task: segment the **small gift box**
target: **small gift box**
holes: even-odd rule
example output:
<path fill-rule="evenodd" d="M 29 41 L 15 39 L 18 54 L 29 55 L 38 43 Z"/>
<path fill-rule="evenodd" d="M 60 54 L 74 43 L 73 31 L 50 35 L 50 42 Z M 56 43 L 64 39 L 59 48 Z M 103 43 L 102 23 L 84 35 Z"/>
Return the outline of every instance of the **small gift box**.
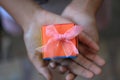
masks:
<path fill-rule="evenodd" d="M 42 34 L 42 46 L 41 48 L 43 56 L 43 59 L 48 60 L 52 59 L 65 58 L 75 58 L 78 54 L 79 53 L 77 47 L 78 42 L 77 35 L 82 31 L 81 27 L 76 25 L 72 23 L 67 23 L 69 24 L 57 24 L 44 26 L 41 28 Z"/>

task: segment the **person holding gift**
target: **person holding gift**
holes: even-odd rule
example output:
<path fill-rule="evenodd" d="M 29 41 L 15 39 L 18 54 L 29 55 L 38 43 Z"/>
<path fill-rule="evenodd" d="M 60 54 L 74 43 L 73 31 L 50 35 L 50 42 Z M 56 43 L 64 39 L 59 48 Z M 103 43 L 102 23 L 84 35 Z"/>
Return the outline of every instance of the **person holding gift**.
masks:
<path fill-rule="evenodd" d="M 42 57 L 41 50 L 37 48 L 40 47 L 42 42 L 39 41 L 41 41 L 41 37 L 40 36 L 41 32 L 40 30 L 43 25 L 60 24 L 72 23 L 76 23 L 78 25 L 82 26 L 83 30 L 78 36 L 79 40 L 78 50 L 82 53 L 80 54 L 78 54 L 77 58 L 73 59 L 65 59 L 61 61 L 57 61 L 57 63 L 59 63 L 61 67 L 60 71 L 63 72 L 69 71 L 69 72 L 66 76 L 66 80 L 73 80 L 77 74 L 77 76 L 81 76 L 87 78 L 91 78 L 95 75 L 93 74 L 97 75 L 100 74 L 101 70 L 97 65 L 102 66 L 105 64 L 105 61 L 100 57 L 96 54 L 99 49 L 98 42 L 98 35 L 96 27 L 95 15 L 98 9 L 102 2 L 102 0 L 73 0 L 69 6 L 71 7 L 66 7 L 66 8 L 63 12 L 62 17 L 60 16 L 45 10 L 40 7 L 35 3 L 31 0 L 1 0 L 0 3 L 0 5 L 6 9 L 14 18 L 22 27 L 24 32 L 24 38 L 29 57 L 31 61 L 35 67 L 38 71 L 40 73 L 48 80 L 52 80 L 52 75 L 48 67 L 49 63 L 52 68 L 55 68 L 55 66 L 54 62 L 48 63 L 48 61 L 43 60 Z M 74 10 L 78 8 L 78 7 L 82 9 Z M 77 14 L 80 17 L 76 17 Z M 72 4 L 77 4 L 73 6 Z M 68 12 L 71 11 L 71 13 Z"/>

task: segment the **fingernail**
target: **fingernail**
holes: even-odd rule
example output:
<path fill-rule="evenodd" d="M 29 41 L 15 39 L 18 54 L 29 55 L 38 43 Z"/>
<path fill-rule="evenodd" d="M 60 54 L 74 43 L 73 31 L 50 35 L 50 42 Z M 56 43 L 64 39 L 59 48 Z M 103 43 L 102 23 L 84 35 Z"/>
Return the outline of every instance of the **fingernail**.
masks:
<path fill-rule="evenodd" d="M 93 77 L 94 75 L 92 72 L 87 74 L 86 73 L 86 78 L 90 78 L 89 79 Z"/>
<path fill-rule="evenodd" d="M 103 71 L 100 69 L 96 69 L 95 74 L 98 75 Z"/>
<path fill-rule="evenodd" d="M 99 51 L 100 48 L 99 47 L 96 43 L 94 43 L 93 48 L 94 50 Z"/>

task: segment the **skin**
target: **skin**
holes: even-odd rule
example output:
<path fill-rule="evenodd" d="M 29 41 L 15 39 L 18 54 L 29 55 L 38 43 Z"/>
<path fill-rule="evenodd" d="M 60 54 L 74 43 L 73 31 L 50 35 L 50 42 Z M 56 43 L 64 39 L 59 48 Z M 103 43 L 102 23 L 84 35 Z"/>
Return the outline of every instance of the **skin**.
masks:
<path fill-rule="evenodd" d="M 96 22 L 96 18 L 95 17 L 98 9 L 102 2 L 102 0 L 91 0 L 94 2 L 92 2 L 89 0 L 73 0 L 65 9 L 62 14 L 62 16 L 70 20 L 79 25 L 83 26 L 85 33 L 91 37 L 93 41 L 94 40 L 99 46 L 99 38 L 97 28 Z M 69 63 L 71 64 L 67 67 L 72 71 L 66 76 L 66 80 L 73 80 L 77 74 L 78 75 L 79 75 L 86 78 L 91 78 L 94 76 L 92 75 L 97 75 L 101 73 L 100 65 L 101 66 L 102 66 L 106 63 L 105 62 L 102 58 L 98 56 L 97 51 L 92 50 L 92 51 L 83 44 L 79 44 L 79 50 L 81 53 L 78 57 L 78 58 L 73 61 L 73 64 Z M 64 66 L 61 66 L 60 69 L 61 72 L 63 72 L 67 71 Z M 72 68 L 75 67 L 77 65 L 81 65 L 77 68 Z M 74 62 L 76 62 L 79 64 L 74 64 Z M 65 64 L 67 63 L 65 62 L 61 61 Z M 82 72 L 77 72 L 77 71 L 81 71 Z M 92 4 L 94 3 L 95 5 Z M 91 72 L 93 73 L 90 73 Z"/>
<path fill-rule="evenodd" d="M 62 14 L 62 16 L 70 20 L 79 25 L 83 26 L 83 28 L 86 34 L 90 36 L 94 42 L 95 41 L 99 46 L 99 38 L 97 28 L 96 22 L 96 18 L 95 17 L 98 9 L 102 2 L 102 0 L 91 0 L 93 1 L 89 0 L 73 0 L 65 9 Z M 94 76 L 92 75 L 97 75 L 101 73 L 101 70 L 99 66 L 103 66 L 105 63 L 105 62 L 102 58 L 98 56 L 97 51 L 93 50 L 90 50 L 90 49 L 86 47 L 87 46 L 83 44 L 79 44 L 79 48 L 78 48 L 81 53 L 77 58 L 77 59 L 73 60 L 76 62 L 80 65 L 83 65 L 80 67 L 76 69 L 72 67 L 77 65 L 77 64 L 75 65 L 74 63 L 69 65 L 69 67 L 68 67 L 73 73 L 72 75 L 71 71 L 66 77 L 67 80 L 73 80 L 77 74 L 78 75 L 88 78 L 90 78 Z M 81 71 L 82 72 L 77 72 L 77 71 Z M 93 73 L 90 73 L 91 72 Z"/>
<path fill-rule="evenodd" d="M 31 0 L 11 0 L 13 1 L 7 0 L 1 0 L 0 3 L 0 5 L 6 9 L 14 18 L 21 26 L 24 32 L 24 39 L 28 53 L 28 56 L 30 60 L 38 71 L 41 74 L 48 80 L 52 80 L 52 75 L 48 66 L 49 64 L 50 63 L 54 69 L 55 65 L 56 66 L 53 62 L 51 63 L 46 61 L 42 60 L 42 56 L 39 50 L 40 49 L 36 50 L 41 44 L 40 39 L 41 41 L 40 33 L 41 35 L 40 29 L 43 25 L 56 24 L 60 24 L 69 23 L 73 22 L 79 25 L 85 26 L 83 27 L 85 32 L 82 32 L 79 36 L 79 41 L 83 44 L 79 44 L 79 50 L 84 54 L 80 54 L 77 59 L 74 60 L 70 60 L 66 59 L 61 62 L 62 61 L 57 61 L 55 62 L 59 63 L 60 69 L 60 71 L 64 72 L 69 71 L 69 72 L 66 76 L 66 80 L 72 80 L 76 77 L 74 76 L 81 76 L 86 78 L 90 78 L 93 77 L 94 74 L 98 74 L 102 71 L 101 70 L 97 65 L 101 66 L 105 63 L 103 59 L 99 57 L 96 53 L 99 49 L 98 44 L 97 46 L 98 41 L 98 37 L 96 27 L 96 23 L 94 18 L 93 15 L 91 16 L 81 11 L 75 12 L 72 7 L 68 7 L 73 5 L 71 4 L 67 6 L 62 15 L 63 17 L 57 15 L 53 13 L 47 11 L 41 8 Z M 71 14 L 68 17 L 67 14 L 72 10 L 73 10 Z M 80 14 L 78 15 L 74 16 L 70 16 L 76 13 Z M 79 7 L 74 7 L 77 9 L 80 7 L 78 6 Z M 77 16 L 79 18 L 74 18 Z M 63 65 L 66 64 L 68 65 Z M 92 30 L 92 34 L 91 32 Z M 94 57 L 94 61 L 93 59 Z M 63 18 L 64 17 L 66 18 Z M 89 27 L 90 26 L 92 27 Z M 87 59 L 88 58 L 90 59 Z M 82 61 L 84 62 L 81 62 Z M 67 67 L 64 67 L 65 66 Z M 74 67 L 76 68 L 73 68 Z"/>

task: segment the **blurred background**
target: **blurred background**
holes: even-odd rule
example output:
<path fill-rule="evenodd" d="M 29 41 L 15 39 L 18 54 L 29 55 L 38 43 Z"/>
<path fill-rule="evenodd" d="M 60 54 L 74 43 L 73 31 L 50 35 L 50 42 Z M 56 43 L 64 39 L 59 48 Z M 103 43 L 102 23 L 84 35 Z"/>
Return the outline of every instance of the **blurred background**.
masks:
<path fill-rule="evenodd" d="M 28 59 L 26 50 L 25 45 L 23 40 L 22 31 L 18 24 L 14 21 L 10 15 L 6 13 L 6 12 L 4 9 L 0 8 L 0 80 L 46 80 L 41 76 L 39 75 L 33 66 Z M 120 30 L 119 32 L 120 26 L 120 9 L 119 11 L 120 5 L 120 0 L 105 0 L 97 16 L 98 23 L 100 36 L 101 49 L 99 54 L 106 60 L 106 64 L 104 68 L 103 69 L 103 73 L 100 75 L 94 78 L 93 80 L 120 80 Z M 40 0 L 36 0 L 37 2 L 41 4 L 42 2 L 42 7 L 55 13 L 60 14 L 66 5 L 70 3 L 71 0 L 50 0 L 48 3 L 47 0 L 40 2 L 38 1 Z M 80 77 L 75 80 L 85 80 L 87 79 L 81 78 Z"/>

